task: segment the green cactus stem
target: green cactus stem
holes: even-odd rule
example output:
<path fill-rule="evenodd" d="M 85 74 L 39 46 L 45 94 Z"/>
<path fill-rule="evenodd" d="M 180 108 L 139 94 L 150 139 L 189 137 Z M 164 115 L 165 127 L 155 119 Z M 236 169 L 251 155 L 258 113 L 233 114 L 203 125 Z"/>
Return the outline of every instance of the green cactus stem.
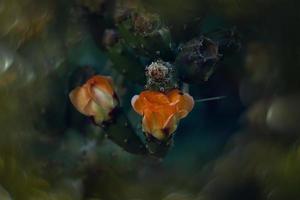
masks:
<path fill-rule="evenodd" d="M 134 129 L 128 120 L 125 114 L 122 110 L 121 108 L 115 108 L 111 114 L 113 115 L 112 119 L 114 119 L 112 121 L 104 123 L 102 127 L 106 134 L 106 137 L 118 145 L 126 151 L 130 153 L 135 154 L 145 155 L 147 152 L 145 145 L 136 133 Z"/>
<path fill-rule="evenodd" d="M 147 135 L 146 146 L 148 150 L 150 156 L 156 157 L 159 158 L 164 158 L 168 152 L 174 142 L 172 136 L 168 138 L 165 140 L 159 140 L 154 137 L 150 135 Z"/>
<path fill-rule="evenodd" d="M 144 78 L 145 80 L 144 73 L 144 66 L 137 56 L 127 47 L 123 44 L 122 43 L 118 43 L 113 46 L 107 49 L 107 55 L 112 63 L 112 68 L 113 68 L 125 77 L 127 81 L 131 81 L 140 84 L 144 84 Z"/>

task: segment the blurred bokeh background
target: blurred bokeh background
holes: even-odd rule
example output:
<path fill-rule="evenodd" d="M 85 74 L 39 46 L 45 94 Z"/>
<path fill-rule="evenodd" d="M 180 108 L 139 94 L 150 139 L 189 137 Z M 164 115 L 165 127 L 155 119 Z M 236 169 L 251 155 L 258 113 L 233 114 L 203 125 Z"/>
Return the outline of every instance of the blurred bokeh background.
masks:
<path fill-rule="evenodd" d="M 299 144 L 300 124 L 300 29 L 299 0 L 143 0 L 139 1 L 127 0 L 0 0 L 0 200 L 187 200 L 300 200 L 300 148 Z M 95 126 L 73 109 L 68 98 L 69 91 L 82 76 L 90 71 L 112 76 L 117 86 L 117 92 L 132 125 L 141 133 L 140 117 L 131 110 L 130 100 L 133 95 L 139 93 L 144 87 L 140 84 L 136 84 L 130 75 L 120 73 L 120 69 L 128 70 L 129 64 L 118 58 L 112 59 L 104 46 L 113 40 L 115 25 L 113 21 L 121 7 L 142 7 L 143 11 L 158 15 L 169 29 L 174 45 L 180 45 L 198 36 L 222 28 L 234 28 L 240 36 L 241 46 L 239 51 L 223 56 L 218 68 L 208 81 L 198 84 L 191 84 L 189 88 L 190 93 L 196 99 L 218 96 L 227 96 L 221 100 L 196 103 L 195 108 L 186 119 L 182 120 L 175 136 L 174 144 L 164 160 L 129 154 L 105 137 L 101 128 Z M 113 67 L 114 62 L 118 63 L 118 67 Z"/>

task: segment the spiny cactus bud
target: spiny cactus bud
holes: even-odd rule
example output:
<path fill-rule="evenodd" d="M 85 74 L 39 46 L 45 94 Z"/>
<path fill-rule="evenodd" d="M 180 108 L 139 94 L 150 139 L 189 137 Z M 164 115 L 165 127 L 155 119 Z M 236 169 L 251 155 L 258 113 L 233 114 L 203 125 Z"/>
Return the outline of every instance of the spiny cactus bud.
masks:
<path fill-rule="evenodd" d="M 155 34 L 160 28 L 161 26 L 161 22 L 159 17 L 157 14 L 153 14 L 141 12 L 137 13 L 137 12 L 133 14 L 132 19 L 134 30 L 137 34 L 140 34 L 144 36 L 147 36 Z"/>
<path fill-rule="evenodd" d="M 153 62 L 145 69 L 146 79 L 147 77 L 146 89 L 159 91 L 163 92 L 177 87 L 177 84 L 174 75 L 175 71 L 173 67 L 170 63 L 161 61 L 162 60 L 157 60 L 159 61 Z"/>
<path fill-rule="evenodd" d="M 138 57 L 146 57 L 150 59 L 156 59 L 161 58 L 170 60 L 174 60 L 174 45 L 171 39 L 171 35 L 169 29 L 163 22 L 157 14 L 148 13 L 141 9 L 134 8 L 132 9 L 125 8 L 119 10 L 120 14 L 120 17 L 118 17 L 116 25 L 118 32 L 120 35 L 121 43 L 125 45 L 125 47 L 130 48 L 134 55 Z"/>
<path fill-rule="evenodd" d="M 208 38 L 201 36 L 200 38 L 191 40 L 185 44 L 180 47 L 180 51 L 176 59 L 176 65 L 179 70 L 179 75 L 182 80 L 188 83 L 201 83 L 208 80 L 215 70 L 217 62 L 220 60 L 221 56 L 219 53 L 219 47 L 217 43 Z"/>

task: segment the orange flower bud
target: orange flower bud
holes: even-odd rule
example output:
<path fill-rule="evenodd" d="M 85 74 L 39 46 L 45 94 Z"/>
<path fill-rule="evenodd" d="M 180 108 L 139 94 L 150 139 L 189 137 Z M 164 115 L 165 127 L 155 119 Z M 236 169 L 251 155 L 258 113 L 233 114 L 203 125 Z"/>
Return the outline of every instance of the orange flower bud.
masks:
<path fill-rule="evenodd" d="M 169 137 L 172 133 L 174 133 L 180 120 L 181 119 L 187 116 L 188 113 L 193 109 L 194 103 L 193 97 L 186 93 L 183 93 L 177 89 L 174 89 L 166 93 L 155 91 L 143 91 L 140 95 L 136 95 L 133 97 L 131 102 L 134 109 L 137 113 L 143 116 L 142 125 L 144 133 L 151 135 L 159 140 L 163 140 Z"/>
<path fill-rule="evenodd" d="M 94 118 L 95 123 L 100 124 L 105 121 L 111 120 L 110 112 L 118 105 L 118 100 L 115 94 L 111 78 L 106 76 L 96 75 L 91 78 L 83 85 L 74 89 L 70 92 L 69 97 L 72 103 L 77 110 L 81 113 L 87 116 L 90 116 Z"/>

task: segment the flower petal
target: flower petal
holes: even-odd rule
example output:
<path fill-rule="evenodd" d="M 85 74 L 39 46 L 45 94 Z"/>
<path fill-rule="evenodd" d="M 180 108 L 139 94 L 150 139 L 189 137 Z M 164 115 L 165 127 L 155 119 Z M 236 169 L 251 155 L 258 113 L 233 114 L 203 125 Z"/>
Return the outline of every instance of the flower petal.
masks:
<path fill-rule="evenodd" d="M 147 133 L 160 140 L 168 138 L 177 128 L 178 123 L 180 119 L 186 116 L 192 109 L 194 105 L 193 98 L 188 94 L 182 93 L 179 89 L 174 89 L 166 94 L 161 92 L 153 91 L 144 91 L 139 95 L 134 96 L 131 101 L 131 103 L 135 111 L 141 115 L 143 115 L 143 119 L 142 123 L 143 127 L 143 131 Z"/>
<path fill-rule="evenodd" d="M 77 110 L 81 113 L 85 115 L 88 115 L 88 113 L 86 113 L 85 108 L 91 100 L 91 98 L 89 94 L 88 88 L 84 86 L 82 87 L 78 87 L 71 91 L 69 95 L 71 102 Z"/>
<path fill-rule="evenodd" d="M 143 126 L 143 131 L 148 134 L 149 134 L 158 139 L 161 140 L 165 138 L 165 135 L 163 133 L 161 128 L 163 128 L 159 125 L 159 121 L 157 113 L 153 113 L 154 112 L 144 115 L 142 124 Z"/>
<path fill-rule="evenodd" d="M 90 101 L 88 105 L 86 106 L 85 111 L 89 116 L 93 116 L 95 123 L 100 124 L 104 121 L 108 119 L 108 113 L 100 106 L 95 102 L 94 101 Z"/>
<path fill-rule="evenodd" d="M 182 96 L 182 97 L 178 104 L 177 105 L 178 114 L 180 118 L 181 119 L 187 116 L 189 112 L 193 109 L 194 105 L 194 101 L 193 97 L 186 93 Z"/>
<path fill-rule="evenodd" d="M 170 103 L 168 97 L 163 93 L 155 91 L 145 91 L 140 94 L 140 97 L 146 99 L 149 103 L 157 105 L 163 105 L 168 104 Z"/>
<path fill-rule="evenodd" d="M 166 95 L 169 97 L 171 104 L 172 104 L 176 105 L 177 109 L 177 112 L 180 119 L 186 117 L 188 113 L 192 110 L 194 106 L 194 102 L 193 97 L 188 94 L 189 93 L 184 93 L 177 89 L 175 89 L 171 91 Z"/>
<path fill-rule="evenodd" d="M 151 133 L 152 131 L 151 132 L 152 123 L 151 116 L 147 115 L 144 115 L 142 120 L 142 124 L 143 132 L 147 133 Z"/>
<path fill-rule="evenodd" d="M 95 122 L 99 124 L 106 120 L 110 118 L 109 114 L 112 110 L 118 103 L 117 99 L 115 98 L 115 94 L 113 88 L 112 81 L 110 77 L 96 75 L 89 79 L 82 87 L 78 87 L 73 90 L 69 95 L 70 99 L 72 103 L 78 111 L 85 115 L 94 117 Z"/>
<path fill-rule="evenodd" d="M 174 89 L 172 90 L 167 93 L 167 97 L 168 97 L 170 102 L 172 103 L 170 104 L 176 104 L 180 101 L 182 94 L 183 96 L 183 92 L 181 92 L 181 91 L 177 89 Z"/>
<path fill-rule="evenodd" d="M 144 111 L 145 104 L 144 103 L 142 98 L 140 98 L 140 95 L 136 95 L 134 96 L 133 96 L 131 100 L 131 104 L 133 108 L 138 114 L 143 115 Z"/>
<path fill-rule="evenodd" d="M 104 91 L 113 96 L 115 92 L 112 84 L 112 79 L 110 77 L 106 76 L 96 75 L 97 76 L 93 76 L 91 79 L 90 78 L 86 84 L 90 85 L 90 88 L 96 87 Z"/>
<path fill-rule="evenodd" d="M 113 109 L 116 105 L 114 104 L 116 104 L 114 100 L 113 96 L 112 96 L 104 90 L 101 89 L 103 88 L 93 87 L 92 90 L 92 96 L 94 101 L 105 110 L 109 110 Z"/>
<path fill-rule="evenodd" d="M 178 123 L 176 118 L 176 114 L 175 113 L 171 115 L 170 115 L 168 119 L 166 120 L 164 125 L 163 128 L 163 132 L 169 136 L 171 134 L 177 129 L 177 125 Z"/>
<path fill-rule="evenodd" d="M 149 134 L 160 140 L 167 138 L 172 133 L 176 130 L 177 126 L 177 122 L 175 116 L 177 115 L 174 113 L 168 112 L 171 110 L 162 110 L 159 112 L 154 112 L 150 109 L 145 109 L 145 114 L 143 118 L 143 130 Z"/>

